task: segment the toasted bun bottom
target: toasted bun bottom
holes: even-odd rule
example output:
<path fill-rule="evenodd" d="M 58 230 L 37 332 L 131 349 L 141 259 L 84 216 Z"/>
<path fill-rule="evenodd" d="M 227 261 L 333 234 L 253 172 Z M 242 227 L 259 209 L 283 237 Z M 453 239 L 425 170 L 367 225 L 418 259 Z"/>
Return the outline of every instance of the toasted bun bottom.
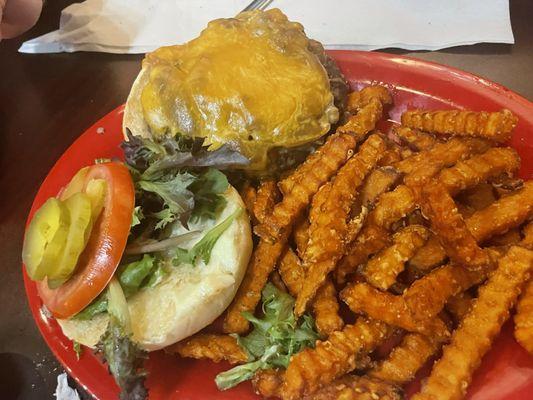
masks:
<path fill-rule="evenodd" d="M 197 332 L 214 321 L 230 304 L 243 278 L 252 250 L 251 230 L 248 216 L 244 211 L 220 237 L 213 248 L 210 261 L 207 265 L 200 264 L 195 266 L 182 265 L 171 268 L 171 272 L 156 287 L 143 289 L 127 300 L 132 322 L 133 339 L 142 348 L 148 351 L 158 350 L 181 340 Z M 109 319 L 108 314 L 101 314 L 88 321 L 79 321 L 75 319 L 57 320 L 65 335 L 71 339 L 90 347 L 94 347 L 106 329 Z M 242 200 L 234 188 L 230 187 L 226 193 L 227 206 L 214 224 L 217 225 L 239 208 L 245 208 Z"/>

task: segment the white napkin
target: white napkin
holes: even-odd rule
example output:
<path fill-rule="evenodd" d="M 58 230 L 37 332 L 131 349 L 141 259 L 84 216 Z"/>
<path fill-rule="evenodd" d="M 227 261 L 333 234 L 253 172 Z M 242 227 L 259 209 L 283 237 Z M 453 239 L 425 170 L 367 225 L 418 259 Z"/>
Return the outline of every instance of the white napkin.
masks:
<path fill-rule="evenodd" d="M 308 36 L 322 42 L 329 49 L 357 49 L 370 50 L 389 47 L 395 47 L 413 50 L 434 50 L 448 47 L 482 42 L 505 43 L 514 43 L 510 20 L 508 0 L 287 0 L 273 0 L 270 6 L 280 8 L 292 20 L 302 22 Z M 92 51 L 116 53 L 144 53 L 165 45 L 183 43 L 197 36 L 211 19 L 234 16 L 252 0 L 86 0 L 85 2 L 71 5 L 61 12 L 60 29 L 23 43 L 19 51 L 29 53 Z"/>

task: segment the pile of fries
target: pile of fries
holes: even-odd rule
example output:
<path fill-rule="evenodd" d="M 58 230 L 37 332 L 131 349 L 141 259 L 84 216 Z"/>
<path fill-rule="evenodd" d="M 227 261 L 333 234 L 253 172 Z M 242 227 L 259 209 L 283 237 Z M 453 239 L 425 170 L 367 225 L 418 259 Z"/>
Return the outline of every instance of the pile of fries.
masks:
<path fill-rule="evenodd" d="M 325 143 L 292 173 L 280 181 L 262 181 L 257 189 L 249 185 L 242 190 L 258 239 L 246 276 L 224 320 L 224 332 L 244 334 L 251 328 L 241 312 L 255 312 L 264 286 L 269 280 L 296 298 L 294 314 L 312 313 L 322 340 L 292 356 L 286 369 L 259 371 L 252 381 L 258 394 L 285 399 L 403 399 L 402 389 L 428 360 L 436 358 L 430 375 L 413 399 L 461 399 L 465 394 L 473 374 L 517 302 L 514 333 L 519 343 L 533 354 L 533 280 L 529 281 L 533 260 L 533 181 L 525 182 L 516 177 L 521 161 L 514 150 L 501 144 L 508 141 L 518 120 L 508 109 L 497 112 L 406 110 L 400 123 L 385 134 L 375 130 L 393 99 L 383 86 L 371 86 L 349 95 L 348 110 L 351 116 Z M 172 348 L 182 356 L 244 363 L 247 358 L 231 335 L 199 334 Z M 391 342 L 397 343 L 386 356 L 375 357 L 375 350 Z"/>

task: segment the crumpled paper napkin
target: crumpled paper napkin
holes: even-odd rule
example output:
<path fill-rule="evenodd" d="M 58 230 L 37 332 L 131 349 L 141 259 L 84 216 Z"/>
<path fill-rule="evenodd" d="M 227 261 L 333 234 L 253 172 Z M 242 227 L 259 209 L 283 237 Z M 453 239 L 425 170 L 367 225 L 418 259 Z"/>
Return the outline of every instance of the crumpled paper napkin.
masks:
<path fill-rule="evenodd" d="M 482 42 L 505 43 L 514 43 L 510 20 L 508 0 L 302 0 L 273 0 L 269 7 L 278 7 L 291 19 L 303 24 L 308 36 L 322 42 L 326 48 L 370 50 L 391 47 L 413 50 L 434 50 L 448 47 Z M 29 53 L 92 51 L 115 53 L 145 53 L 162 46 L 183 43 L 197 36 L 211 19 L 234 16 L 252 0 L 87 0 L 82 3 L 72 4 L 62 11 L 59 29 L 23 43 L 19 51 Z"/>

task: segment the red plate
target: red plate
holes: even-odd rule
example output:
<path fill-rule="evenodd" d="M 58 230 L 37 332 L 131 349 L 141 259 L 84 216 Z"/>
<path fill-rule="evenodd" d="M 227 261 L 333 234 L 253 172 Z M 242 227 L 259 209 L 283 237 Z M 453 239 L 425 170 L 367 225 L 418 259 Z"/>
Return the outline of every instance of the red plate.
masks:
<path fill-rule="evenodd" d="M 531 180 L 533 172 L 533 103 L 501 86 L 486 80 L 452 68 L 404 57 L 377 53 L 337 51 L 331 53 L 355 89 L 375 82 L 387 85 L 394 94 L 394 106 L 390 115 L 392 119 L 398 121 L 401 114 L 406 108 L 466 108 L 476 110 L 497 110 L 508 107 L 520 118 L 512 140 L 512 145 L 522 157 L 521 177 Z M 205 361 L 182 360 L 157 352 L 152 354 L 146 365 L 149 375 L 147 382 L 151 399 L 257 399 L 248 382 L 226 392 L 218 392 L 212 378 L 218 373 L 228 368 L 228 364 L 217 364 Z M 533 359 L 513 340 L 511 323 L 508 323 L 476 373 L 466 398 L 473 400 L 521 400 L 532 397 L 533 389 Z M 118 146 L 122 139 L 121 130 L 123 107 L 119 107 L 103 118 L 81 135 L 56 163 L 43 183 L 34 201 L 29 218 L 48 197 L 54 196 L 79 168 L 93 163 L 95 158 L 122 156 Z M 78 362 L 72 347 L 72 343 L 64 336 L 55 320 L 46 317 L 41 311 L 42 303 L 37 294 L 36 285 L 24 274 L 25 285 L 32 313 L 39 328 L 48 345 L 66 369 L 84 388 L 98 399 L 117 399 L 118 389 L 106 369 L 90 351 L 85 351 Z M 411 394 L 416 388 L 412 384 L 407 390 Z"/>

